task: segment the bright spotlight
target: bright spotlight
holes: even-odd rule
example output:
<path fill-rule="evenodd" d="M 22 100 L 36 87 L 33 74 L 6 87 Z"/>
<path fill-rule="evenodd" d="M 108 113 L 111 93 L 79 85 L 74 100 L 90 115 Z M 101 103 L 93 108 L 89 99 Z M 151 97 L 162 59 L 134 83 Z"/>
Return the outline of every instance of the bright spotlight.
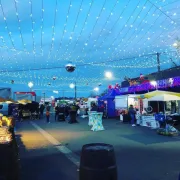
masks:
<path fill-rule="evenodd" d="M 93 91 L 99 91 L 99 88 L 97 87 L 93 89 L 95 90 Z"/>
<path fill-rule="evenodd" d="M 111 77 L 112 79 L 112 73 L 111 72 L 107 72 L 106 71 L 105 76 L 110 79 Z"/>
<path fill-rule="evenodd" d="M 28 83 L 29 88 L 32 88 L 33 87 L 33 83 L 31 82 Z"/>
<path fill-rule="evenodd" d="M 72 89 L 75 88 L 75 84 L 72 83 L 68 86 Z"/>
<path fill-rule="evenodd" d="M 174 43 L 173 46 L 176 47 L 179 45 L 176 43 Z"/>

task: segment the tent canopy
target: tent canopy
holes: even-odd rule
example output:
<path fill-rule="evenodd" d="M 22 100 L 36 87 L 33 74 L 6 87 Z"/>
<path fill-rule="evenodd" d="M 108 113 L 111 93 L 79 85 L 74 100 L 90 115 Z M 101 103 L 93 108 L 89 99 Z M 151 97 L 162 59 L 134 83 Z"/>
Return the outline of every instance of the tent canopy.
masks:
<path fill-rule="evenodd" d="M 143 98 L 141 99 L 147 98 L 147 99 L 157 96 L 155 97 L 166 95 L 166 96 L 170 95 L 168 96 L 172 95 L 170 96 L 176 96 L 177 98 L 180 97 L 180 93 L 177 93 L 165 91 L 157 91 L 159 90 L 151 92 L 150 92 L 143 95 L 137 96 L 137 98 Z M 161 101 L 160 99 L 159 101 Z"/>
<path fill-rule="evenodd" d="M 160 94 L 162 95 L 154 96 L 148 99 L 150 101 L 170 101 L 179 100 L 180 102 L 180 97 L 178 96 L 167 94 Z"/>
<path fill-rule="evenodd" d="M 107 94 L 106 94 L 103 96 L 97 99 L 99 100 L 103 100 L 115 98 L 115 96 L 120 95 L 122 94 L 119 92 L 119 89 L 110 89 Z"/>

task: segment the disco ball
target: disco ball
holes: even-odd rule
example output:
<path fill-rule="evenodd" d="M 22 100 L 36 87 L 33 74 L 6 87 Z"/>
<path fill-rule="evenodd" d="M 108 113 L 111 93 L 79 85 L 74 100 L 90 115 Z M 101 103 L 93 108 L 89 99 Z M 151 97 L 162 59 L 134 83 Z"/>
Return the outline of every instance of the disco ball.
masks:
<path fill-rule="evenodd" d="M 68 63 L 65 67 L 67 72 L 74 72 L 76 68 L 76 66 L 71 63 Z"/>
<path fill-rule="evenodd" d="M 56 77 L 54 75 L 53 80 L 56 80 Z"/>

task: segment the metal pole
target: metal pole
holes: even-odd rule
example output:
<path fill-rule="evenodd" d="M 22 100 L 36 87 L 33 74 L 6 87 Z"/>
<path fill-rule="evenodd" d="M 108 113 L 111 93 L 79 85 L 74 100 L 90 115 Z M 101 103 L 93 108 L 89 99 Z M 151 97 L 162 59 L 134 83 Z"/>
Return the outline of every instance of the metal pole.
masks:
<path fill-rule="evenodd" d="M 45 91 L 44 93 L 44 105 L 45 103 Z"/>
<path fill-rule="evenodd" d="M 77 96 L 77 92 L 76 81 L 75 83 L 75 100 Z"/>
<path fill-rule="evenodd" d="M 129 95 L 127 95 L 127 112 L 129 108 L 128 105 L 129 107 L 129 103 L 128 99 Z"/>
<path fill-rule="evenodd" d="M 160 53 L 157 53 L 157 64 L 158 72 L 160 72 Z"/>

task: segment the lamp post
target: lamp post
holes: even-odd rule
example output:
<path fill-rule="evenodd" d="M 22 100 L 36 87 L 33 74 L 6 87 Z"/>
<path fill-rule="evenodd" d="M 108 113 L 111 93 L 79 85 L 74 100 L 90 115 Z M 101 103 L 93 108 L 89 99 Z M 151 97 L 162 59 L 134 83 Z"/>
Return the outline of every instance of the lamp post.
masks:
<path fill-rule="evenodd" d="M 75 88 L 74 86 L 75 92 L 75 100 L 77 97 L 77 90 L 76 81 L 75 83 Z"/>
<path fill-rule="evenodd" d="M 29 82 L 28 85 L 30 89 L 30 91 L 32 91 L 32 87 L 35 85 L 31 82 Z"/>

